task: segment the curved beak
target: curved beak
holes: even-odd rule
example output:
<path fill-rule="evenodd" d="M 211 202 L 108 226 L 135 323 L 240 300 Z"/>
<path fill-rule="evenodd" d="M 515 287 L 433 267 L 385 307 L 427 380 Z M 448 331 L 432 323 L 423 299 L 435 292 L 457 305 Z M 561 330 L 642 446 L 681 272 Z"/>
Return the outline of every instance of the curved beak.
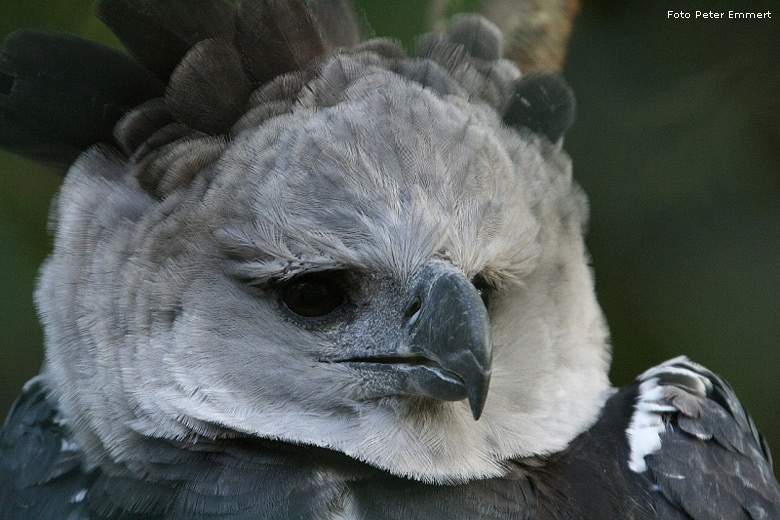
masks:
<path fill-rule="evenodd" d="M 407 308 L 410 353 L 433 361 L 433 368 L 415 382 L 419 392 L 441 400 L 457 400 L 468 398 L 473 417 L 476 421 L 481 415 L 487 397 L 491 373 L 492 347 L 487 310 L 478 291 L 462 272 L 447 262 L 434 260 L 424 265 L 415 277 L 412 299 Z"/>

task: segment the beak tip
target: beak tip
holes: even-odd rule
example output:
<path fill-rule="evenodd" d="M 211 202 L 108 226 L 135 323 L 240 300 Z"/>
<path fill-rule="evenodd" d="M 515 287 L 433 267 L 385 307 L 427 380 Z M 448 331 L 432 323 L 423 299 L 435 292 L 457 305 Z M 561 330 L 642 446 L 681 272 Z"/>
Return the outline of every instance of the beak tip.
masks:
<path fill-rule="evenodd" d="M 484 409 L 487 397 L 488 384 L 489 378 L 484 381 L 484 386 L 478 390 L 473 392 L 469 392 L 468 399 L 473 417 L 475 421 L 479 420 Z"/>

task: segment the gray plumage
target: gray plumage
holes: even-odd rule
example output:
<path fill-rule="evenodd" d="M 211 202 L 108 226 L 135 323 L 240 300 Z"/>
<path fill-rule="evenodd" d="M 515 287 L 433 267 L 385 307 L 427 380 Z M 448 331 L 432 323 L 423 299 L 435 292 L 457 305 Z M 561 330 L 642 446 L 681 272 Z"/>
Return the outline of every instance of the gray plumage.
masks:
<path fill-rule="evenodd" d="M 36 298 L 46 334 L 46 361 L 42 374 L 28 385 L 0 434 L 0 512 L 24 518 L 189 518 L 656 518 L 679 510 L 694 518 L 712 518 L 707 502 L 745 512 L 745 518 L 771 518 L 780 509 L 780 494 L 763 440 L 729 388 L 717 376 L 683 359 L 658 367 L 620 391 L 610 387 L 608 332 L 596 301 L 582 236 L 587 217 L 586 199 L 574 181 L 561 138 L 572 122 L 574 97 L 557 75 L 523 76 L 513 63 L 501 59 L 501 35 L 491 23 L 472 15 L 458 18 L 446 34 L 424 36 L 411 57 L 390 40 L 361 40 L 354 16 L 345 2 L 246 0 L 242 3 L 102 0 L 97 11 L 141 64 L 117 57 L 118 76 L 165 80 L 166 87 L 140 91 L 121 115 L 98 117 L 114 129 L 95 136 L 67 173 L 56 207 L 55 250 L 42 268 Z M 31 115 L 23 94 L 0 99 L 0 143 L 43 160 L 51 156 L 15 125 Z M 683 460 L 688 452 L 745 470 L 705 473 Z M 15 54 L 2 70 L 14 85 L 29 64 Z M 39 129 L 54 148 L 72 141 L 44 120 Z M 87 128 L 94 122 L 88 114 L 73 124 Z"/>

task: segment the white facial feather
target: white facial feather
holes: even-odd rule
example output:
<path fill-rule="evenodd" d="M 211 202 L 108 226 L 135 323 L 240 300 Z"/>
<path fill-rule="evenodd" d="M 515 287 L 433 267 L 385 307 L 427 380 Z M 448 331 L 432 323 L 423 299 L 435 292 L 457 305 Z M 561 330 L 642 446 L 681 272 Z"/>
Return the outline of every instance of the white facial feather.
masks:
<path fill-rule="evenodd" d="M 42 270 L 37 299 L 47 333 L 47 376 L 79 441 L 94 461 L 135 467 L 144 460 L 138 445 L 147 436 L 189 440 L 238 435 L 287 440 L 334 449 L 396 474 L 432 482 L 456 482 L 503 474 L 506 459 L 558 452 L 595 420 L 603 402 L 609 359 L 606 328 L 595 298 L 581 232 L 587 211 L 584 197 L 572 180 L 569 159 L 558 147 L 532 135 L 524 136 L 504 126 L 491 107 L 466 101 L 464 93 L 441 96 L 397 74 L 379 70 L 347 83 L 332 106 L 313 108 L 304 103 L 236 136 L 222 157 L 190 185 L 157 202 L 140 190 L 120 160 L 96 149 L 82 157 L 71 170 L 59 196 L 56 249 Z M 489 310 L 494 344 L 492 380 L 483 416 L 475 422 L 467 403 L 405 397 L 366 398 L 368 391 L 347 367 L 318 360 L 336 348 L 326 332 L 301 326 L 283 315 L 275 298 L 243 287 L 239 278 L 282 278 L 311 269 L 347 268 L 403 282 L 432 257 L 447 260 L 471 277 L 480 272 L 499 288 Z"/>

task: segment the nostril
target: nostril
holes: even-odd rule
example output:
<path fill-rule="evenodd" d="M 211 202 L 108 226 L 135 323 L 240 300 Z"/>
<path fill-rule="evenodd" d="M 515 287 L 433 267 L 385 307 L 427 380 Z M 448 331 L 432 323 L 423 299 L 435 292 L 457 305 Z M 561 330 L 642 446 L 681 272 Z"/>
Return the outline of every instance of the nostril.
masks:
<path fill-rule="evenodd" d="M 410 324 L 416 321 L 417 317 L 422 305 L 422 301 L 420 296 L 416 296 L 409 306 L 405 314 L 406 319 L 410 320 Z"/>
<path fill-rule="evenodd" d="M 483 276 L 478 274 L 473 278 L 472 283 L 477 290 L 487 310 L 490 308 L 490 298 L 493 288 L 487 281 Z"/>

